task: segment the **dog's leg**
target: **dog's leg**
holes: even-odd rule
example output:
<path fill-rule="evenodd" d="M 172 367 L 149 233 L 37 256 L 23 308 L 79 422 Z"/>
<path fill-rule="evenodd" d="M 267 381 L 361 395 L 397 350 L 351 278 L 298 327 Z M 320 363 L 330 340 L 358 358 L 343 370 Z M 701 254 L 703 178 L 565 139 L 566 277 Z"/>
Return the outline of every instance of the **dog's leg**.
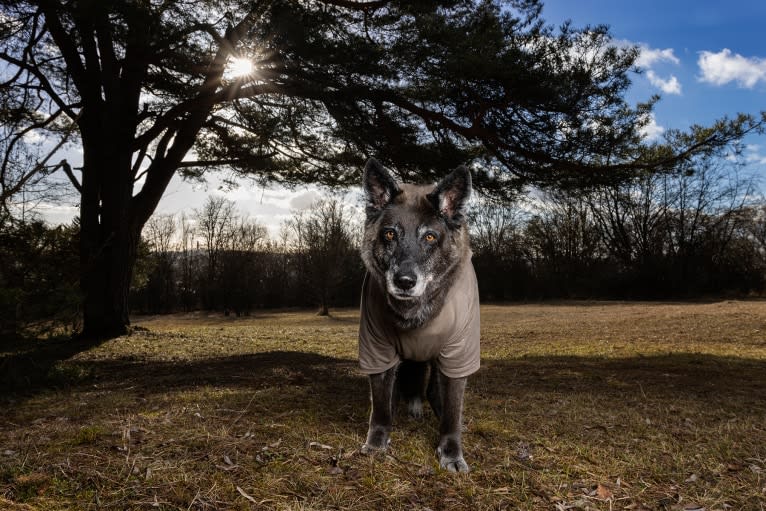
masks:
<path fill-rule="evenodd" d="M 375 450 L 385 450 L 390 442 L 390 433 L 393 419 L 394 389 L 396 377 L 397 365 L 382 373 L 374 374 L 369 376 L 372 406 L 366 442 L 361 449 L 362 454 L 367 454 Z"/>
<path fill-rule="evenodd" d="M 440 439 L 437 454 L 439 458 L 440 467 L 453 472 L 469 472 L 470 468 L 463 458 L 461 438 L 462 434 L 462 417 L 463 399 L 467 378 L 450 378 L 440 373 L 438 378 L 442 407 L 442 414 L 440 418 Z"/>
<path fill-rule="evenodd" d="M 433 411 L 437 418 L 441 418 L 443 406 L 442 405 L 442 400 L 440 386 L 440 379 L 441 373 L 436 363 L 432 361 L 430 367 L 428 382 L 426 392 L 426 397 Z"/>

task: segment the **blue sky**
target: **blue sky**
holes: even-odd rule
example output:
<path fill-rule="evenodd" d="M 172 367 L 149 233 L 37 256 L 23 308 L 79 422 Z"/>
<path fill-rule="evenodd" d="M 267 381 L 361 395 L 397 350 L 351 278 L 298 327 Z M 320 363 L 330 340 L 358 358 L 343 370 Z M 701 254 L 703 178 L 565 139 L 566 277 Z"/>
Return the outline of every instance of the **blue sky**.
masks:
<path fill-rule="evenodd" d="M 756 114 L 766 107 L 766 1 L 654 0 L 631 1 L 611 0 L 544 0 L 543 18 L 556 27 L 568 19 L 577 27 L 588 25 L 607 24 L 617 42 L 637 44 L 643 48 L 643 74 L 634 76 L 632 88 L 628 97 L 633 101 L 644 100 L 657 92 L 663 98 L 654 110 L 658 127 L 685 129 L 694 123 L 709 124 L 725 115 L 733 115 L 739 112 Z M 758 155 L 766 155 L 766 140 L 761 140 Z M 754 138 L 751 143 L 756 146 L 760 140 Z"/>

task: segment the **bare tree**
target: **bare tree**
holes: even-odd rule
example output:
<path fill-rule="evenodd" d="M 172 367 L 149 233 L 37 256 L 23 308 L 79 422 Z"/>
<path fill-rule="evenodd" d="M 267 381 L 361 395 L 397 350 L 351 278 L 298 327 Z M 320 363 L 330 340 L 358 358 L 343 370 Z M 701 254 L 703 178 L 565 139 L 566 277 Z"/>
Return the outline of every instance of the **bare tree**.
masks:
<path fill-rule="evenodd" d="M 354 263 L 350 259 L 355 260 L 358 267 L 358 256 L 353 242 L 355 229 L 351 211 L 336 199 L 319 201 L 308 210 L 294 214 L 286 224 L 292 232 L 295 251 L 298 258 L 301 276 L 308 291 L 312 293 L 319 308 L 318 315 L 328 315 L 332 296 L 351 275 Z"/>
<path fill-rule="evenodd" d="M 148 243 L 152 252 L 163 255 L 169 255 L 172 249 L 177 230 L 177 224 L 175 215 L 169 214 L 163 215 L 154 215 L 146 224 L 144 230 L 144 237 Z"/>
<path fill-rule="evenodd" d="M 542 281 L 543 295 L 566 296 L 584 293 L 590 295 L 597 282 L 593 274 L 593 267 L 602 260 L 604 253 L 603 246 L 587 203 L 579 195 L 549 192 L 535 205 L 538 212 L 530 218 L 525 230 L 525 238 L 538 279 Z"/>
<path fill-rule="evenodd" d="M 176 305 L 175 261 L 177 254 L 174 248 L 174 244 L 177 228 L 176 220 L 174 215 L 154 215 L 146 224 L 143 232 L 143 236 L 148 246 L 150 253 L 151 265 L 146 286 L 146 300 L 148 307 L 151 311 L 166 312 L 172 311 Z"/>
<path fill-rule="evenodd" d="M 221 256 L 219 272 L 218 289 L 218 295 L 222 297 L 222 302 L 225 312 L 232 310 L 238 315 L 250 313 L 261 290 L 261 279 L 263 272 L 260 262 L 262 257 L 258 250 L 267 236 L 267 229 L 262 225 L 251 219 L 240 217 L 235 219 L 231 229 L 231 234 L 225 251 Z"/>
<path fill-rule="evenodd" d="M 198 297 L 196 289 L 198 270 L 199 267 L 196 234 L 196 227 L 194 224 L 194 219 L 188 217 L 182 212 L 179 222 L 180 237 L 177 246 L 180 273 L 179 286 L 179 293 L 182 306 L 187 311 L 193 310 L 197 303 Z"/>
<path fill-rule="evenodd" d="M 219 301 L 213 292 L 216 288 L 215 282 L 219 269 L 219 259 L 224 250 L 229 247 L 234 234 L 234 225 L 238 215 L 234 202 L 224 197 L 209 196 L 201 209 L 195 211 L 195 215 L 197 231 L 202 241 L 207 257 L 205 299 L 207 307 L 215 307 Z"/>
<path fill-rule="evenodd" d="M 469 213 L 474 265 L 479 279 L 479 288 L 483 299 L 498 300 L 523 297 L 529 292 L 528 285 L 529 275 L 527 251 L 525 245 L 523 232 L 528 214 L 521 206 L 521 202 L 505 203 L 482 198 L 474 203 Z"/>
<path fill-rule="evenodd" d="M 268 236 L 268 232 L 265 226 L 261 225 L 257 221 L 242 217 L 234 227 L 230 241 L 229 249 L 234 251 L 245 252 L 255 252 L 261 243 L 266 240 Z"/>
<path fill-rule="evenodd" d="M 599 235 L 612 257 L 616 258 L 624 267 L 647 264 L 663 250 L 668 205 L 662 176 L 647 174 L 634 180 L 599 187 L 584 195 L 599 231 Z"/>

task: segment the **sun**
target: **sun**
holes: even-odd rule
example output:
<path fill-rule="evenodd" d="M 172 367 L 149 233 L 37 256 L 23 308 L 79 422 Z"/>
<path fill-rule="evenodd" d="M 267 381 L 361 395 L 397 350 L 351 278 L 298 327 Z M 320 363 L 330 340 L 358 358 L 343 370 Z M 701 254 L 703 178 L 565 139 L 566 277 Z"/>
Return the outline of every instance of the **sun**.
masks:
<path fill-rule="evenodd" d="M 246 58 L 239 57 L 232 59 L 229 65 L 229 73 L 235 78 L 239 78 L 248 75 L 252 74 L 254 69 L 253 64 L 251 60 Z"/>

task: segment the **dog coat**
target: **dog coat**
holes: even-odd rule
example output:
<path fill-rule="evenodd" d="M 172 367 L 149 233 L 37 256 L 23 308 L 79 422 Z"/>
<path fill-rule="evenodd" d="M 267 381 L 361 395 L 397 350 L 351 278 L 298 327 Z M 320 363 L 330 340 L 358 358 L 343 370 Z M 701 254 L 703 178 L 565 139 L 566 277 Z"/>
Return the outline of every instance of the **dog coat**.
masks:
<path fill-rule="evenodd" d="M 451 378 L 465 377 L 477 371 L 480 366 L 480 318 L 478 285 L 473 266 L 469 260 L 459 268 L 454 283 L 448 291 L 441 312 L 419 328 L 407 330 L 398 328 L 391 317 L 386 302 L 386 291 L 379 282 L 368 273 L 364 278 L 360 315 L 359 342 L 359 361 L 362 373 L 375 374 L 386 371 L 403 360 L 425 361 L 436 359 L 442 373 Z"/>

